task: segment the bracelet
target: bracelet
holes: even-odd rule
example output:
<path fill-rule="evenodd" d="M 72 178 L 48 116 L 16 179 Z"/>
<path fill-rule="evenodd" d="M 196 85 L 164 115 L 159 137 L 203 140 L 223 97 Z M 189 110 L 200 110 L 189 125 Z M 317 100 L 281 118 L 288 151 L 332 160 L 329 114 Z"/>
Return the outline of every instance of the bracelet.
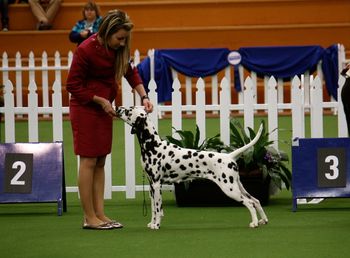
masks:
<path fill-rule="evenodd" d="M 141 97 L 141 101 L 143 102 L 143 100 L 148 99 L 149 101 L 149 98 L 147 94 Z"/>

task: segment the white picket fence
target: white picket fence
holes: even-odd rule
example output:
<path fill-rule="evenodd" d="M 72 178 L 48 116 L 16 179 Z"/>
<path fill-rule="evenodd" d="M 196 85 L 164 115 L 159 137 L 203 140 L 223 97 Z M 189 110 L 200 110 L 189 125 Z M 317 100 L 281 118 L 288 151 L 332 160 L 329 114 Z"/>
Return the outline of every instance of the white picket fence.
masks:
<path fill-rule="evenodd" d="M 157 102 L 156 84 L 153 76 L 148 86 L 150 91 L 149 95 L 156 108 L 150 116 L 158 129 L 158 122 L 164 112 L 171 112 L 172 128 L 182 129 L 182 119 L 184 114 L 193 113 L 201 133 L 201 141 L 206 137 L 206 128 L 205 123 L 207 111 L 216 113 L 220 119 L 220 126 L 218 130 L 224 143 L 229 143 L 229 125 L 232 112 L 238 111 L 242 113 L 244 118 L 244 126 L 254 128 L 254 118 L 258 110 L 266 111 L 268 121 L 267 125 L 269 131 L 278 128 L 278 119 L 281 111 L 290 111 L 292 122 L 292 137 L 305 138 L 305 115 L 309 112 L 311 119 L 311 137 L 316 138 L 323 137 L 323 114 L 325 109 L 331 109 L 338 118 L 338 136 L 343 137 L 347 136 L 346 122 L 341 102 L 332 100 L 327 102 L 323 101 L 323 85 L 321 68 L 318 69 L 317 74 L 311 75 L 307 73 L 300 77 L 296 76 L 291 79 L 290 90 L 291 100 L 288 104 L 283 102 L 283 81 L 272 78 L 264 78 L 264 103 L 257 103 L 258 81 L 256 74 L 252 73 L 241 82 L 244 87 L 244 91 L 238 94 L 238 102 L 234 103 L 231 99 L 231 68 L 227 67 L 224 72 L 224 76 L 219 80 L 217 75 L 212 76 L 208 81 L 200 77 L 192 86 L 192 79 L 185 77 L 184 83 L 179 80 L 176 71 L 173 71 L 174 80 L 173 84 L 172 103 L 167 106 Z M 39 142 L 38 122 L 41 116 L 45 116 L 53 121 L 53 141 L 64 141 L 63 134 L 63 118 L 69 111 L 68 107 L 62 105 L 62 97 L 65 92 L 62 88 L 62 72 L 67 72 L 72 59 L 72 53 L 63 59 L 58 52 L 53 59 L 53 65 L 49 64 L 50 60 L 45 53 L 37 60 L 31 52 L 27 61 L 28 65 L 23 65 L 24 60 L 18 52 L 13 66 L 9 65 L 9 59 L 5 52 L 2 57 L 2 65 L 0 69 L 5 87 L 4 94 L 5 106 L 0 108 L 0 112 L 5 116 L 5 143 L 16 143 L 15 126 L 17 118 L 24 115 L 28 120 L 28 142 Z M 134 198 L 136 192 L 148 188 L 148 186 L 136 185 L 136 179 L 135 162 L 135 137 L 131 135 L 129 126 L 125 124 L 125 185 L 113 186 L 112 182 L 113 170 L 119 165 L 113 163 L 109 154 L 106 161 L 106 183 L 105 198 L 111 198 L 113 191 L 124 191 L 127 198 Z M 140 99 L 134 96 L 127 82 L 124 78 L 122 84 L 122 98 L 124 106 L 139 105 Z M 23 79 L 28 72 L 28 104 L 23 106 L 22 99 Z M 210 81 L 212 104 L 205 103 L 207 82 Z M 275 147 L 278 148 L 278 129 L 270 134 L 270 140 L 274 141 Z M 41 84 L 42 96 L 42 105 L 38 105 L 37 84 Z M 182 103 L 182 95 L 180 88 L 185 84 L 186 103 Z M 196 87 L 195 106 L 191 102 L 192 87 Z M 49 86 L 49 70 L 54 72 L 54 83 Z M 340 48 L 339 54 L 341 62 L 345 62 L 344 48 Z M 77 186 L 67 186 L 67 192 L 77 192 Z M 338 97 L 345 79 L 340 78 L 339 82 Z M 151 73 L 153 70 L 153 51 L 148 51 L 151 58 Z M 135 51 L 135 61 L 140 62 L 139 53 Z M 41 73 L 41 83 L 36 78 L 37 72 Z M 172 189 L 172 186 L 164 186 L 164 189 Z M 239 71 L 243 76 L 243 70 L 241 66 Z"/>

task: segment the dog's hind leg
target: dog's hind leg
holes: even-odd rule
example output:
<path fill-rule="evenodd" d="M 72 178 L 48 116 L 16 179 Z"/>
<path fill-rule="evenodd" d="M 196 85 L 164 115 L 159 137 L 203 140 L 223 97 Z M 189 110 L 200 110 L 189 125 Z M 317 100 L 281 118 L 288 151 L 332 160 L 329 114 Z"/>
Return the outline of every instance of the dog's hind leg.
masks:
<path fill-rule="evenodd" d="M 254 201 L 250 198 L 250 196 L 245 193 L 240 191 L 240 188 L 238 184 L 234 184 L 236 185 L 230 190 L 226 187 L 221 187 L 221 188 L 227 196 L 246 206 L 250 213 L 252 221 L 249 225 L 249 227 L 254 228 L 258 227 L 259 223 L 256 210 Z"/>
<path fill-rule="evenodd" d="M 259 225 L 267 224 L 268 223 L 268 219 L 261 205 L 259 200 L 250 195 L 246 190 L 240 181 L 238 181 L 239 186 L 242 193 L 243 193 L 254 202 L 254 206 L 256 209 L 261 218 L 258 223 L 259 223 Z"/>
<path fill-rule="evenodd" d="M 148 225 L 149 228 L 154 229 L 159 229 L 160 227 L 162 212 L 162 199 L 160 189 L 160 183 L 158 182 L 155 183 L 151 182 L 150 185 L 151 204 L 152 212 L 152 216 L 151 221 Z"/>

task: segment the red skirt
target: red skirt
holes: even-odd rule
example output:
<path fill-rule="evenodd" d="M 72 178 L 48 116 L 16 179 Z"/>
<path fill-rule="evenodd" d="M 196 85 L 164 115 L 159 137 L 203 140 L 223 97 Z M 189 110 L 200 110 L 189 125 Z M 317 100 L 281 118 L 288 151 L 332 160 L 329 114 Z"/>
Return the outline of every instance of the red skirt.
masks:
<path fill-rule="evenodd" d="M 74 144 L 74 150 L 75 154 L 85 157 L 97 157 L 106 155 L 111 152 L 112 140 L 112 134 L 113 118 L 103 111 L 101 107 L 96 104 L 91 105 L 70 105 L 70 118 L 72 127 Z"/>

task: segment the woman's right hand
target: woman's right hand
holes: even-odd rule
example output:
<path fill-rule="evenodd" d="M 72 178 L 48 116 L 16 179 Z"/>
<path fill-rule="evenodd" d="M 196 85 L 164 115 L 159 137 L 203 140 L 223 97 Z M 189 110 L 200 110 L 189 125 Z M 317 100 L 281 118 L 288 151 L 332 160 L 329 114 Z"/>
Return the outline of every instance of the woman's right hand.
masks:
<path fill-rule="evenodd" d="M 104 111 L 105 112 L 112 117 L 114 117 L 116 116 L 116 112 L 109 100 L 106 99 L 95 95 L 93 98 L 93 101 L 101 106 Z"/>

